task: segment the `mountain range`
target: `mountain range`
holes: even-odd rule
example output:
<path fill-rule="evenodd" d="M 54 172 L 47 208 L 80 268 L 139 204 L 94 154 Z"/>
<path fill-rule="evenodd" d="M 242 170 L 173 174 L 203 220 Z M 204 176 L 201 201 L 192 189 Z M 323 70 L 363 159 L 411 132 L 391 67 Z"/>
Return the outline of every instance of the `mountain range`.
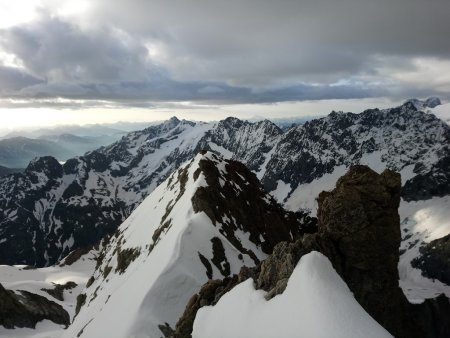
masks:
<path fill-rule="evenodd" d="M 412 330 L 399 328 L 417 314 L 430 319 L 417 322 L 416 336 L 424 332 L 429 336 L 446 336 L 448 326 L 437 327 L 448 312 L 448 249 L 450 188 L 450 126 L 432 113 L 434 101 L 408 101 L 401 106 L 385 110 L 371 109 L 358 114 L 337 112 L 284 130 L 268 120 L 252 123 L 233 118 L 211 123 L 194 122 L 173 118 L 161 124 L 128 134 L 112 144 L 60 163 L 53 157 L 42 157 L 31 161 L 23 173 L 15 173 L 0 179 L 0 258 L 2 264 L 26 264 L 39 269 L 25 270 L 21 267 L 0 267 L 11 276 L 5 284 L 7 297 L 15 304 L 15 297 L 24 297 L 22 287 L 48 300 L 48 289 L 56 288 L 64 300 L 57 300 L 59 318 L 69 317 L 72 324 L 61 334 L 65 337 L 96 337 L 101 332 L 108 332 L 108 336 L 119 337 L 208 337 L 233 304 L 253 292 L 250 283 L 234 298 L 229 291 L 251 277 L 257 285 L 260 278 L 269 278 L 272 282 L 260 285 L 268 299 L 285 291 L 296 297 L 289 285 L 299 279 L 311 286 L 310 273 L 328 276 L 333 283 L 323 285 L 324 290 L 342 295 L 337 302 L 358 318 L 346 330 L 336 332 L 336 336 L 344 336 L 353 330 L 372 330 L 380 336 L 411 336 Z M 397 317 L 378 304 L 381 289 L 366 287 L 378 282 L 391 299 L 393 308 L 405 312 L 405 317 Z M 288 243 L 297 243 L 289 269 L 285 266 L 277 267 L 278 255 L 286 253 Z M 329 328 L 345 319 L 339 316 L 338 308 L 331 307 Z M 369 231 L 380 219 L 386 219 L 386 230 Z M 42 282 L 20 284 L 27 274 Z M 337 198 L 318 193 L 336 187 Z M 197 311 L 207 304 L 218 310 L 204 310 L 194 323 Z M 342 241 L 342 231 L 352 233 L 349 241 Z M 358 230 L 343 228 L 338 224 L 362 227 Z M 410 307 L 409 303 L 424 303 L 422 307 Z M 351 203 L 354 194 L 363 196 Z M 315 300 L 330 305 L 323 297 Z M 285 325 L 297 329 L 294 321 Z M 350 193 L 355 185 L 362 187 Z M 235 332 L 224 336 L 237 337 Z"/>

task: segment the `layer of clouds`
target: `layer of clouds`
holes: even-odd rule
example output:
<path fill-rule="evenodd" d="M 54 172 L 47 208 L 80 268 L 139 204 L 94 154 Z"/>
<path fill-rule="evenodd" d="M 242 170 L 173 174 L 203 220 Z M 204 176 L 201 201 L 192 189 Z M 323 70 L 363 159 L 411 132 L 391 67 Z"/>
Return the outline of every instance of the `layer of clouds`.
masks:
<path fill-rule="evenodd" d="M 0 95 L 12 106 L 19 104 L 34 104 L 70 106 L 101 105 L 107 102 L 121 106 L 143 106 L 158 103 L 183 101 L 220 104 L 239 103 L 264 103 L 290 101 L 379 97 L 404 98 L 415 96 L 437 95 L 449 99 L 450 78 L 441 74 L 450 74 L 450 45 L 447 41 L 450 30 L 450 2 L 446 0 L 341 0 L 226 1 L 138 0 L 114 2 L 103 0 L 80 2 L 79 10 L 67 11 L 69 1 L 47 0 L 32 21 L 0 30 L 0 52 L 15 59 L 15 66 L 8 65 L 0 59 Z"/>

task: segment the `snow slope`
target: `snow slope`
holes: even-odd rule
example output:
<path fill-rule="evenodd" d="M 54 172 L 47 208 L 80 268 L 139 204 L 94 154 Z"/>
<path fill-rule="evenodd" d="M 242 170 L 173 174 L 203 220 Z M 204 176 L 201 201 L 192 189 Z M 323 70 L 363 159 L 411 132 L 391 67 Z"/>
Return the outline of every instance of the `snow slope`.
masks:
<path fill-rule="evenodd" d="M 96 250 L 92 250 L 81 257 L 71 265 L 65 265 L 61 266 L 57 265 L 45 268 L 33 269 L 29 269 L 24 266 L 12 266 L 0 265 L 0 282 L 6 289 L 15 291 L 24 290 L 44 297 L 62 306 L 68 313 L 71 319 L 75 315 L 76 297 L 84 290 L 87 282 L 94 271 L 96 262 Z M 46 320 L 37 324 L 36 329 L 24 328 L 17 328 L 13 330 L 0 326 L 0 337 L 10 338 L 13 337 L 27 337 L 42 338 L 47 337 L 56 338 L 60 338 L 65 328 Z M 63 291 L 63 301 L 57 299 L 42 289 L 54 289 L 56 284 L 63 285 L 68 282 L 73 282 L 77 284 L 74 288 Z"/>
<path fill-rule="evenodd" d="M 158 337 L 162 335 L 159 326 L 167 323 L 173 327 L 183 311 L 189 299 L 208 280 L 207 267 L 202 260 L 213 261 L 215 256 L 214 249 L 211 245 L 212 238 L 218 238 L 223 246 L 225 259 L 220 263 L 222 267 L 229 266 L 229 274 L 237 273 L 243 265 L 251 266 L 255 264 L 251 257 L 237 248 L 221 233 L 220 223 L 215 225 L 204 212 L 194 213 L 191 199 L 197 189 L 207 185 L 203 172 L 199 172 L 199 161 L 204 160 L 213 161 L 222 172 L 227 170 L 225 164 L 214 155 L 208 153 L 204 155 L 198 155 L 191 161 L 183 166 L 152 192 L 119 228 L 117 235 L 112 237 L 104 252 L 103 263 L 94 274 L 96 280 L 86 291 L 86 304 L 76 317 L 74 322 L 65 333 L 63 337 L 118 337 Z M 250 248 L 261 260 L 267 257 L 257 245 L 251 242 L 245 232 L 237 232 L 238 239 L 246 249 Z M 121 272 L 120 263 L 124 252 L 135 253 L 134 260 Z M 212 273 L 212 278 L 222 278 L 225 274 L 213 264 L 209 263 Z"/>
<path fill-rule="evenodd" d="M 424 299 L 433 298 L 443 293 L 450 298 L 450 286 L 444 284 L 438 280 L 433 280 L 422 276 L 421 270 L 411 267 L 411 261 L 420 255 L 419 249 L 424 243 L 428 243 L 433 240 L 444 237 L 450 233 L 450 196 L 446 196 L 441 198 L 434 198 L 426 201 L 408 202 L 402 201 L 399 210 L 402 232 L 402 241 L 400 249 L 402 253 L 400 256 L 399 267 L 400 285 L 409 301 L 413 303 L 421 303 Z"/>
<path fill-rule="evenodd" d="M 305 338 L 336 337 L 348 338 L 355 337 L 392 337 L 389 333 L 367 314 L 355 299 L 345 283 L 334 270 L 329 260 L 323 255 L 317 252 L 312 252 L 302 257 L 289 279 L 286 290 L 281 294 L 268 301 L 264 298 L 265 292 L 261 290 L 255 290 L 252 278 L 238 285 L 222 297 L 216 305 L 204 307 L 199 310 L 194 323 L 193 338 L 266 338 L 281 337 L 288 338 L 301 337 Z"/>
<path fill-rule="evenodd" d="M 436 116 L 447 123 L 450 124 L 450 103 L 446 103 L 437 106 L 433 108 L 428 109 L 427 112 L 434 114 Z"/>

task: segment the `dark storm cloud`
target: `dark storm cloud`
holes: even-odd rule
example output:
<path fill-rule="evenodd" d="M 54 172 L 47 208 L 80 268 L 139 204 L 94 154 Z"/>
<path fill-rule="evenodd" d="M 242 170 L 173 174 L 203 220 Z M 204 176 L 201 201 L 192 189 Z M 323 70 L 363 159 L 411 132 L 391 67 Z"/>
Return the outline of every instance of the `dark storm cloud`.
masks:
<path fill-rule="evenodd" d="M 43 81 L 37 78 L 32 76 L 17 68 L 8 67 L 0 66 L 0 94 L 8 94 L 39 83 L 42 83 Z"/>
<path fill-rule="evenodd" d="M 126 29 L 160 41 L 173 57 L 176 69 L 188 77 L 193 76 L 193 72 L 199 72 L 210 79 L 217 79 L 248 83 L 271 80 L 292 76 L 321 80 L 370 69 L 371 59 L 376 55 L 423 56 L 433 56 L 445 58 L 450 57 L 450 44 L 446 43 L 450 29 L 450 0 L 342 0 L 338 1 L 322 0 L 289 0 L 275 1 L 271 0 L 189 1 L 175 0 L 168 3 L 162 0 L 152 1 L 133 0 L 110 5 L 110 1 L 100 0 L 97 4 L 98 13 L 107 13 L 106 17 L 120 23 Z M 195 61 L 202 66 L 195 68 Z"/>
<path fill-rule="evenodd" d="M 270 103 L 286 101 L 373 97 L 386 94 L 377 88 L 364 88 L 360 86 L 344 85 L 339 86 L 302 84 L 258 91 L 256 92 L 247 87 L 240 87 L 217 83 L 197 82 L 180 82 L 161 78 L 157 81 L 137 82 L 124 82 L 113 84 L 81 84 L 47 83 L 35 85 L 24 89 L 17 94 L 9 97 L 17 99 L 28 98 L 34 100 L 32 105 L 39 101 L 42 106 L 56 106 L 67 107 L 71 105 L 70 101 L 59 101 L 55 99 L 62 98 L 74 101 L 73 105 L 92 106 L 101 106 L 107 104 L 111 104 L 115 106 L 128 106 L 141 107 L 150 106 L 154 103 L 182 101 L 193 101 L 210 104 L 259 103 Z M 28 102 L 21 102 L 21 107 L 28 106 Z"/>
<path fill-rule="evenodd" d="M 4 97 L 40 100 L 49 104 L 59 104 L 50 100 L 61 97 L 76 100 L 91 100 L 93 105 L 102 104 L 102 100 L 111 101 L 118 105 L 136 106 L 165 101 L 189 101 L 219 103 L 254 103 L 341 98 L 358 98 L 384 96 L 406 96 L 436 94 L 448 96 L 445 88 L 450 88 L 450 83 L 428 81 L 423 85 L 417 85 L 422 70 L 415 61 L 419 58 L 450 63 L 450 45 L 447 41 L 450 30 L 450 0 L 341 0 L 225 1 L 198 0 L 192 1 L 133 0 L 116 2 L 96 0 L 89 11 L 78 17 L 64 18 L 55 15 L 57 9 L 49 7 L 41 13 L 38 20 L 0 31 L 0 46 L 3 51 L 13 55 L 24 68 L 20 71 L 4 67 L 0 68 L 0 92 Z M 395 72 L 407 72 L 410 76 L 396 76 Z"/>

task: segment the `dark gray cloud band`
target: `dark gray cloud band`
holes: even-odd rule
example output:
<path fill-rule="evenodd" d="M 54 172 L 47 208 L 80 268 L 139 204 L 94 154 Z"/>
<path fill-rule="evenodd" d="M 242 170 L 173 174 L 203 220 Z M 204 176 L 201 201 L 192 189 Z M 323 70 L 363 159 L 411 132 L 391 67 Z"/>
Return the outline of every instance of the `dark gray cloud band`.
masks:
<path fill-rule="evenodd" d="M 415 61 L 422 60 L 450 67 L 450 45 L 446 42 L 450 26 L 450 0 L 356 0 L 328 1 L 324 0 L 242 1 L 154 1 L 132 0 L 125 2 L 97 0 L 83 16 L 66 18 L 56 15 L 57 7 L 44 8 L 36 20 L 0 31 L 0 50 L 14 57 L 19 67 L 0 65 L 0 95 L 4 99 L 16 100 L 58 105 L 57 97 L 75 101 L 74 106 L 84 99 L 100 106 L 104 100 L 127 106 L 140 106 L 154 102 L 169 102 L 184 101 L 214 103 L 265 103 L 287 101 L 379 97 L 399 97 L 433 95 L 448 96 L 449 81 L 420 83 L 421 66 Z"/>

